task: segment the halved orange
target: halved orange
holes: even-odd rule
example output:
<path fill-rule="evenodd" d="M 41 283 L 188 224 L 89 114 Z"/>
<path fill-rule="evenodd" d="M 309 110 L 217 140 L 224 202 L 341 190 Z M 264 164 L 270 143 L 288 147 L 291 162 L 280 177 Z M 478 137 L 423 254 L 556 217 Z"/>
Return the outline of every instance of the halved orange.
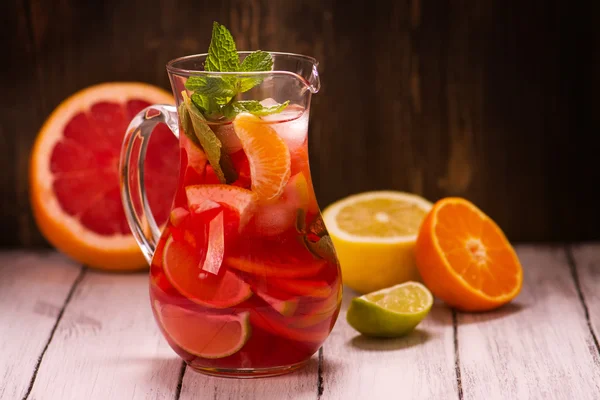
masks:
<path fill-rule="evenodd" d="M 123 137 L 130 121 L 142 109 L 154 103 L 173 104 L 174 100 L 171 94 L 157 87 L 141 83 L 106 83 L 83 89 L 62 102 L 48 118 L 38 134 L 30 159 L 30 198 L 36 222 L 43 235 L 54 246 L 74 259 L 89 266 L 110 270 L 128 270 L 148 267 L 146 262 L 128 227 L 120 197 L 118 164 Z M 149 202 L 159 224 L 166 222 L 176 188 L 179 164 L 179 147 L 176 139 L 164 124 L 155 127 L 146 155 L 145 170 L 145 183 Z"/>
<path fill-rule="evenodd" d="M 522 268 L 517 255 L 502 231 L 488 216 L 467 200 L 460 198 L 445 198 L 436 203 L 426 217 L 421 226 L 416 244 L 416 258 L 418 268 L 424 282 L 433 294 L 451 306 L 464 311 L 484 311 L 496 308 L 514 299 L 520 291 L 523 277 Z"/>
<path fill-rule="evenodd" d="M 270 125 L 269 123 L 251 114 L 241 112 L 232 123 L 236 133 L 248 158 L 250 166 L 252 191 L 256 193 L 260 201 L 267 201 L 277 199 L 282 193 L 290 177 L 291 169 L 290 152 L 285 142 Z"/>

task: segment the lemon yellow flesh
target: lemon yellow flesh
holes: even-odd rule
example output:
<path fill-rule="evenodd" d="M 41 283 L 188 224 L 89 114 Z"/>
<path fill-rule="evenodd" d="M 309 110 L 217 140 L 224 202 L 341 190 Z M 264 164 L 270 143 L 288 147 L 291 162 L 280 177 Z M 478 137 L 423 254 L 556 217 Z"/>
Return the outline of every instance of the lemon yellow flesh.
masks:
<path fill-rule="evenodd" d="M 340 229 L 353 235 L 360 236 L 367 236 L 388 237 L 414 235 L 417 234 L 419 227 L 427 212 L 417 205 L 396 199 L 378 198 L 360 200 L 341 208 L 336 218 L 337 223 Z"/>

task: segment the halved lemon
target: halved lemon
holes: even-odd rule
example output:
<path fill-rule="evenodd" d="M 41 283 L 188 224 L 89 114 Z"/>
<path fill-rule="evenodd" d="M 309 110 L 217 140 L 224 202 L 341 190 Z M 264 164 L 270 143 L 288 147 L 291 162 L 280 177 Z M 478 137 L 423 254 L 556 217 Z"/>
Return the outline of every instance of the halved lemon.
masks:
<path fill-rule="evenodd" d="M 333 241 L 342 270 L 343 282 L 360 293 L 368 293 L 408 281 L 420 280 L 415 260 L 414 249 L 420 225 L 432 207 L 432 203 L 417 195 L 393 191 L 375 191 L 353 195 L 332 204 L 324 210 L 323 215 L 325 224 Z"/>

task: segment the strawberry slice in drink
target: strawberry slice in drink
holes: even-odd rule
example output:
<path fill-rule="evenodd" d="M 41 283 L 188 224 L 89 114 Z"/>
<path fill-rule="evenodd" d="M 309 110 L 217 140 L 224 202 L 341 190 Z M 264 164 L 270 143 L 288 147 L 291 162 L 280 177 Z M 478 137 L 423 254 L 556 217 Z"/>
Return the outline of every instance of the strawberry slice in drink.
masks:
<path fill-rule="evenodd" d="M 175 240 L 170 236 L 166 242 L 163 252 L 163 268 L 168 280 L 176 290 L 191 301 L 204 306 L 214 308 L 228 308 L 241 303 L 251 296 L 250 286 L 230 271 L 221 270 L 219 276 L 202 270 L 204 265 L 215 265 L 209 260 L 207 261 L 205 255 L 185 241 Z"/>

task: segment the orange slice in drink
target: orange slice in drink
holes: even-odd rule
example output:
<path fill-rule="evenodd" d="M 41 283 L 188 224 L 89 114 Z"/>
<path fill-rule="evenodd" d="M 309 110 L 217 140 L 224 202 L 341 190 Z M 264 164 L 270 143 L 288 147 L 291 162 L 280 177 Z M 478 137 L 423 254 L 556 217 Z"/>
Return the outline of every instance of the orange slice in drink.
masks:
<path fill-rule="evenodd" d="M 154 306 L 158 319 L 167 336 L 179 347 L 188 352 L 199 357 L 210 359 L 224 358 L 238 352 L 245 344 L 251 336 L 251 330 L 248 312 L 235 315 L 214 315 L 195 312 L 176 306 L 168 304 L 161 304 L 155 301 Z"/>
<path fill-rule="evenodd" d="M 290 177 L 291 169 L 289 148 L 269 123 L 251 114 L 242 113 L 237 115 L 233 123 L 235 131 L 241 142 L 249 161 L 252 185 L 252 191 L 257 194 L 260 201 L 270 201 L 278 198 L 282 193 Z"/>
<path fill-rule="evenodd" d="M 449 305 L 465 311 L 484 311 L 498 307 L 510 301 L 520 292 L 523 276 L 521 265 L 514 250 L 500 228 L 486 215 L 469 201 L 459 198 L 446 198 L 437 202 L 426 217 L 420 229 L 416 244 L 416 255 L 417 265 L 424 282 L 434 295 L 445 301 Z"/>
<path fill-rule="evenodd" d="M 226 271 L 218 276 L 203 270 L 203 266 L 208 264 L 214 267 L 213 262 L 202 260 L 197 250 L 185 241 L 178 241 L 169 236 L 163 251 L 163 269 L 171 285 L 181 294 L 192 301 L 204 306 L 214 308 L 225 308 L 232 307 L 243 302 L 252 295 L 249 285 L 239 278 L 232 272 Z"/>

